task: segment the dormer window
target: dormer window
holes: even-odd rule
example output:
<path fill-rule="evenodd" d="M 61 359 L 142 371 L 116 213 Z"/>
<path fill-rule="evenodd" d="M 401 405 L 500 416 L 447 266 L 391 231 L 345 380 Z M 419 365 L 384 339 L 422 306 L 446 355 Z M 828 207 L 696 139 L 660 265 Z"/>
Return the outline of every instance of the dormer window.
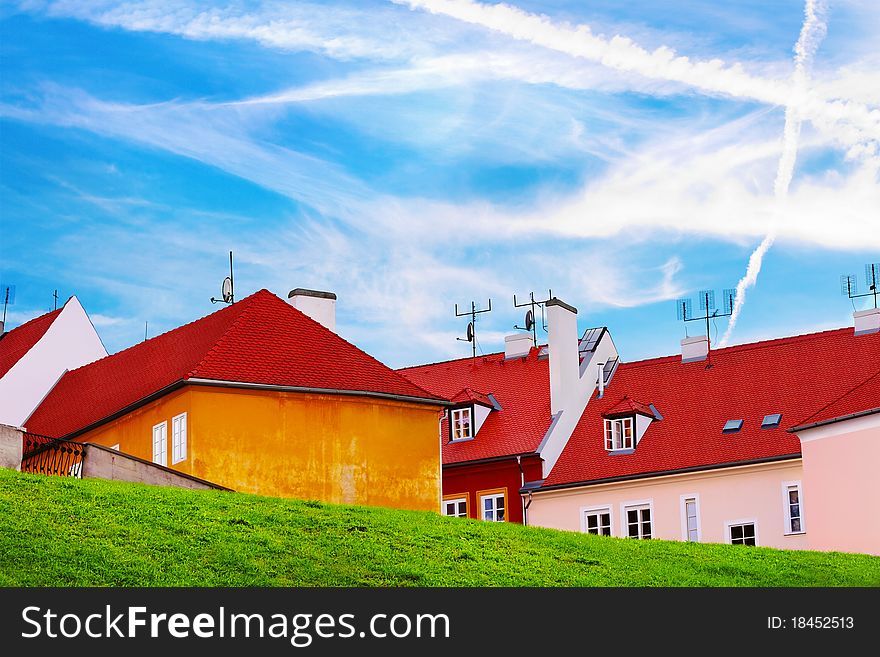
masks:
<path fill-rule="evenodd" d="M 472 416 L 471 407 L 453 409 L 451 412 L 451 441 L 473 439 L 472 424 Z"/>
<path fill-rule="evenodd" d="M 633 416 L 613 419 L 605 419 L 605 447 L 607 451 L 630 450 L 634 449 L 634 421 Z"/>

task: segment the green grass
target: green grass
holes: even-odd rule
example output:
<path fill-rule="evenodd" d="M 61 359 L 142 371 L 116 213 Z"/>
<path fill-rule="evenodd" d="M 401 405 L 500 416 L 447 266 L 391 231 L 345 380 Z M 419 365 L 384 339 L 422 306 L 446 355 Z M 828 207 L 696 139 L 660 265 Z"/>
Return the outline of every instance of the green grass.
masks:
<path fill-rule="evenodd" d="M 880 586 L 880 557 L 660 541 L 635 541 L 441 517 L 435 514 L 326 504 L 211 491 L 198 492 L 106 481 L 37 476 L 0 469 L 0 586 L 678 586 Z"/>

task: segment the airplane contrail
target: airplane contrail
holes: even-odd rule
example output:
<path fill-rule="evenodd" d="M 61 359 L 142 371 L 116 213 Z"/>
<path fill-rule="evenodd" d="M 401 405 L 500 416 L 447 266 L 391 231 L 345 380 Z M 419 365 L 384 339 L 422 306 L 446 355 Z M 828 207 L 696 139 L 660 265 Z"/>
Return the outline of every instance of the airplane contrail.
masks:
<path fill-rule="evenodd" d="M 745 275 L 740 280 L 737 285 L 735 302 L 727 328 L 719 343 L 720 347 L 726 345 L 736 325 L 745 303 L 747 289 L 756 284 L 762 265 L 764 257 L 774 243 L 776 235 L 776 225 L 780 213 L 784 211 L 784 203 L 787 198 L 796 160 L 802 117 L 796 104 L 793 102 L 786 105 L 782 148 L 774 184 L 775 206 L 771 225 L 766 236 L 750 256 Z M 808 74 L 814 55 L 827 31 L 827 23 L 826 18 L 827 6 L 824 0 L 807 0 L 804 8 L 805 18 L 795 49 L 794 68 L 792 81 L 798 95 L 805 94 L 808 81 Z"/>

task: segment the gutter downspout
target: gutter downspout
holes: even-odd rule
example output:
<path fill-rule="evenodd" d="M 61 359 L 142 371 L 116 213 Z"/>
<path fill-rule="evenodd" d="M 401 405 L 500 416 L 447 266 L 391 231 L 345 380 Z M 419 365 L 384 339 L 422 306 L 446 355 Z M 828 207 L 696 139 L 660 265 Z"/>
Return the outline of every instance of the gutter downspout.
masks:
<path fill-rule="evenodd" d="M 524 525 L 528 527 L 528 510 L 532 502 L 532 491 L 528 491 L 528 503 L 524 507 Z"/>
<path fill-rule="evenodd" d="M 531 493 L 529 493 L 529 502 L 530 503 L 526 504 L 524 499 L 521 494 L 521 501 L 523 513 L 523 522 L 524 526 L 528 526 L 527 518 L 527 514 L 528 506 L 531 502 Z M 524 487 L 525 481 L 524 474 L 524 470 L 521 464 L 521 455 L 517 455 L 516 458 L 518 467 L 520 471 L 521 477 L 521 484 L 520 488 Z"/>
<path fill-rule="evenodd" d="M 438 422 L 438 437 L 440 450 L 439 467 L 440 487 L 438 505 L 441 515 L 444 513 L 443 497 L 443 460 L 442 458 L 443 444 L 444 446 L 442 424 L 444 419 L 448 418 L 448 409 L 443 409 L 440 414 Z"/>

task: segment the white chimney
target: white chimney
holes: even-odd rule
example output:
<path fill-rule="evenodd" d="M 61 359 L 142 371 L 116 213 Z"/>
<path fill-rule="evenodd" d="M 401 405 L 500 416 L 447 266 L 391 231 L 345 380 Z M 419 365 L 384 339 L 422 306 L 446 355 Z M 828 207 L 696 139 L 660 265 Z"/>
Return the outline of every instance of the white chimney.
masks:
<path fill-rule="evenodd" d="M 880 308 L 873 308 L 868 310 L 858 311 L 853 314 L 855 327 L 854 334 L 855 336 L 880 332 Z"/>
<path fill-rule="evenodd" d="M 291 291 L 288 296 L 288 302 L 295 308 L 335 333 L 335 315 L 336 297 L 335 293 L 298 288 Z"/>
<path fill-rule="evenodd" d="M 509 359 L 527 356 L 534 345 L 533 337 L 531 333 L 519 333 L 505 336 L 505 359 Z"/>
<path fill-rule="evenodd" d="M 604 369 L 605 363 L 597 363 L 597 380 L 598 390 L 597 394 L 598 398 L 602 398 L 604 395 L 604 383 L 605 385 Z"/>
<path fill-rule="evenodd" d="M 682 363 L 694 362 L 699 361 L 706 360 L 709 350 L 709 339 L 707 335 L 701 335 L 683 339 L 681 342 L 682 354 Z"/>
<path fill-rule="evenodd" d="M 545 303 L 547 314 L 551 408 L 551 414 L 555 414 L 568 406 L 568 398 L 577 394 L 580 375 L 579 340 L 577 325 L 577 309 L 554 297 Z"/>

